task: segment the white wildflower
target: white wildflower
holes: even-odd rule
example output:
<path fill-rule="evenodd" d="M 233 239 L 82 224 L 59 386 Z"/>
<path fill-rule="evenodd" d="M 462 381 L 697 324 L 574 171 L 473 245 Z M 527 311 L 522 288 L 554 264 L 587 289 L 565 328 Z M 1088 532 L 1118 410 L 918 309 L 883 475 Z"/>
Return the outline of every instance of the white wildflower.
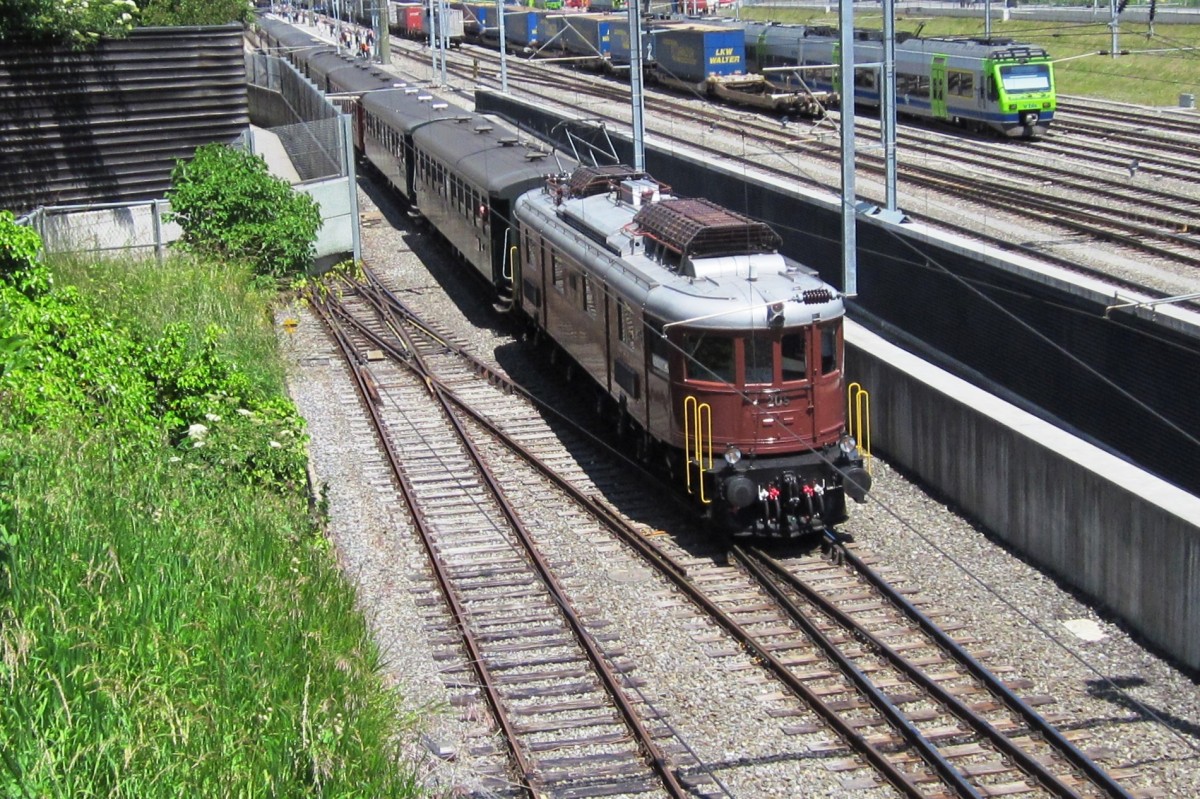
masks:
<path fill-rule="evenodd" d="M 176 463 L 182 461 L 182 458 L 178 456 L 173 456 L 169 458 L 168 462 L 171 463 Z"/>
<path fill-rule="evenodd" d="M 208 427 L 202 424 L 197 423 L 189 426 L 187 434 L 189 438 L 197 439 L 201 439 L 208 433 Z"/>
<path fill-rule="evenodd" d="M 222 419 L 219 415 L 211 413 L 206 413 L 205 416 L 206 420 L 213 422 L 218 422 Z"/>
<path fill-rule="evenodd" d="M 236 412 L 240 415 L 245 416 L 252 416 L 253 412 L 247 409 L 243 408 L 238 408 Z"/>
<path fill-rule="evenodd" d="M 283 445 L 279 442 L 275 440 L 271 440 L 268 445 L 272 448 L 282 448 Z"/>
<path fill-rule="evenodd" d="M 192 443 L 193 448 L 199 448 L 204 447 L 206 442 L 202 440 L 196 440 Z"/>

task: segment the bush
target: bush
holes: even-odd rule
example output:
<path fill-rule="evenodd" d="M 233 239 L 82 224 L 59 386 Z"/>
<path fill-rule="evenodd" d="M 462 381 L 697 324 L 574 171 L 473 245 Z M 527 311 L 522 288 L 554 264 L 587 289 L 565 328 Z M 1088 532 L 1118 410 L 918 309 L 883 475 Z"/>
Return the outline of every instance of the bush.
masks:
<path fill-rule="evenodd" d="M 270 174 L 263 158 L 220 144 L 209 144 L 199 148 L 191 161 L 178 163 L 172 174 L 172 188 L 166 193 L 173 209 L 168 218 L 179 223 L 185 232 L 178 246 L 205 256 L 248 262 L 258 273 L 278 278 L 303 273 L 312 265 L 316 233 L 321 222 L 317 203 L 310 197 L 293 191 L 287 182 Z"/>

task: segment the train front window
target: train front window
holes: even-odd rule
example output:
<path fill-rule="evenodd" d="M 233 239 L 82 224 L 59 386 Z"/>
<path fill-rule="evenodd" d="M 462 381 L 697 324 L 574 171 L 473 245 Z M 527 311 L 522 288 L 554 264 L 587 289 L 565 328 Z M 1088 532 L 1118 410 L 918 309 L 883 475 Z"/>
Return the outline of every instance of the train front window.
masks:
<path fill-rule="evenodd" d="M 692 380 L 715 381 L 732 383 L 734 379 L 734 343 L 731 337 L 712 334 L 688 334 L 684 341 L 687 378 Z"/>
<path fill-rule="evenodd" d="M 808 379 L 807 368 L 807 340 L 804 332 L 784 334 L 781 341 L 781 364 L 783 381 L 799 381 Z"/>
<path fill-rule="evenodd" d="M 834 326 L 827 326 L 820 329 L 821 363 L 821 373 L 825 375 L 838 370 L 839 366 L 838 349 L 838 328 Z"/>
<path fill-rule="evenodd" d="M 745 383 L 750 384 L 769 384 L 774 382 L 774 341 L 771 335 L 752 335 L 745 339 Z"/>
<path fill-rule="evenodd" d="M 1045 92 L 1050 91 L 1050 75 L 1049 66 L 1045 64 L 1025 64 L 1021 65 L 1001 66 L 999 70 L 1002 85 L 1005 91 L 1011 94 L 1016 93 Z"/>

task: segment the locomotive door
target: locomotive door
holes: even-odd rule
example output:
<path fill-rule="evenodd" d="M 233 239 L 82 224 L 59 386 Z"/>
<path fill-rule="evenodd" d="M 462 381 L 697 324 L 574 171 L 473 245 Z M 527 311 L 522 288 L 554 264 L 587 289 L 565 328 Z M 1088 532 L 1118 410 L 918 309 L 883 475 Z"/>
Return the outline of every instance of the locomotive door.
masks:
<path fill-rule="evenodd" d="M 931 64 L 930 87 L 931 111 L 933 116 L 938 119 L 948 119 L 948 113 L 946 101 L 947 83 L 946 66 L 947 56 L 934 56 Z"/>

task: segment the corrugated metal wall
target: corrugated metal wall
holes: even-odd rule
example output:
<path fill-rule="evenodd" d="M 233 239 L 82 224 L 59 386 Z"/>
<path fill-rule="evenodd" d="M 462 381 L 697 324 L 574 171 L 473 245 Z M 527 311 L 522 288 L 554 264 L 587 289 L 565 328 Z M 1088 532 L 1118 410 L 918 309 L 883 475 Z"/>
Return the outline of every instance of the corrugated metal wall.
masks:
<path fill-rule="evenodd" d="M 106 40 L 95 52 L 79 53 L 45 47 L 6 47 L 0 54 L 0 207 L 20 214 L 42 205 L 160 199 L 170 184 L 170 173 L 178 159 L 190 157 L 198 146 L 211 142 L 233 143 L 249 125 L 242 25 L 222 26 L 138 29 L 125 39 Z"/>

